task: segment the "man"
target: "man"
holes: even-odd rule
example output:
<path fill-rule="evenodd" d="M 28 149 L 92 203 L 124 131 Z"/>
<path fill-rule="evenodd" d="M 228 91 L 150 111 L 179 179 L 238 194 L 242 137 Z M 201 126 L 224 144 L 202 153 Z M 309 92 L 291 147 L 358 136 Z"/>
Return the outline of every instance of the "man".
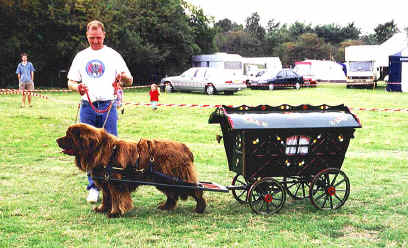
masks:
<path fill-rule="evenodd" d="M 104 25 L 99 21 L 95 20 L 88 23 L 86 35 L 89 45 L 89 47 L 79 52 L 75 57 L 68 73 L 68 88 L 79 93 L 82 97 L 80 112 L 80 122 L 92 125 L 99 128 L 104 127 L 110 133 L 117 136 L 117 113 L 114 101 L 114 88 L 113 83 L 119 81 L 122 86 L 128 86 L 132 85 L 133 79 L 125 62 L 120 54 L 111 48 L 104 45 L 105 34 Z M 99 192 L 88 173 L 88 185 L 87 190 L 89 191 L 87 201 L 91 203 L 97 203 Z M 88 95 L 93 106 L 100 111 L 97 112 L 94 110 L 88 100 Z M 107 110 L 110 105 L 109 111 L 102 111 Z"/>
<path fill-rule="evenodd" d="M 34 73 L 35 69 L 31 62 L 28 61 L 28 55 L 25 53 L 21 53 L 21 58 L 22 62 L 18 64 L 17 68 L 16 73 L 18 77 L 19 85 L 19 89 L 22 94 L 22 103 L 21 107 L 25 106 L 26 99 L 26 95 L 24 94 L 24 90 L 34 90 Z M 31 95 L 28 95 L 28 101 L 29 107 L 32 107 L 31 102 Z"/>

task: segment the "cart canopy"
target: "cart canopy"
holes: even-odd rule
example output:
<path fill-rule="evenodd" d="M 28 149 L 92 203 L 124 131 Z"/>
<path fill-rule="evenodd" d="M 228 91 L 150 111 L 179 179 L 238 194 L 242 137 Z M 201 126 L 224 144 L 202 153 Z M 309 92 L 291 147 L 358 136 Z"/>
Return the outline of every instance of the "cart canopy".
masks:
<path fill-rule="evenodd" d="M 224 106 L 219 107 L 210 115 L 209 122 L 211 124 L 218 123 L 225 128 L 232 130 L 251 130 L 274 129 L 292 129 L 337 128 L 362 128 L 359 119 L 344 105 L 331 106 L 327 105 L 314 106 L 310 105 L 305 105 L 293 106 L 284 104 L 279 106 L 260 105 L 255 107 L 249 107 L 244 105 L 237 107 Z"/>

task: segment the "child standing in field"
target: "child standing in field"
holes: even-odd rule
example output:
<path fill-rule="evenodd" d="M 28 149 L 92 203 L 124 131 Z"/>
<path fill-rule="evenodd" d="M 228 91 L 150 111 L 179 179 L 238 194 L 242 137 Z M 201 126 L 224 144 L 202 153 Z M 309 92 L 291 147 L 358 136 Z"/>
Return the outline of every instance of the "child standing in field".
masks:
<path fill-rule="evenodd" d="M 151 90 L 149 92 L 150 98 L 150 102 L 153 110 L 157 110 L 157 107 L 159 99 L 160 92 L 158 86 L 156 84 L 152 84 L 151 86 Z"/>

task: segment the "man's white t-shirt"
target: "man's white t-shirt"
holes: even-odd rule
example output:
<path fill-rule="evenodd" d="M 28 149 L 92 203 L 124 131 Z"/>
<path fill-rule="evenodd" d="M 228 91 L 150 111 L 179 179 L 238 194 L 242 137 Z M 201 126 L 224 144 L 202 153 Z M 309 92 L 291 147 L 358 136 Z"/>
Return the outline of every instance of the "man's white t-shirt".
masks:
<path fill-rule="evenodd" d="M 97 101 L 114 100 L 114 89 L 112 85 L 117 75 L 124 71 L 128 76 L 132 76 L 124 60 L 121 55 L 110 47 L 104 46 L 102 49 L 96 50 L 91 49 L 90 47 L 81 51 L 75 56 L 67 76 L 69 80 L 81 82 L 87 86 L 89 95 L 92 102 Z M 87 100 L 86 94 L 82 96 L 82 100 Z"/>

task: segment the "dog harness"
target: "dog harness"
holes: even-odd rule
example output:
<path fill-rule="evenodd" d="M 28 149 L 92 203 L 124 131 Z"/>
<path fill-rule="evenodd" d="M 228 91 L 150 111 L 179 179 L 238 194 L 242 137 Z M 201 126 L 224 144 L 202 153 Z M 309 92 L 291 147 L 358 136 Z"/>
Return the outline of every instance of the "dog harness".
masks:
<path fill-rule="evenodd" d="M 92 171 L 96 173 L 103 171 L 103 177 L 98 177 L 92 176 L 96 179 L 101 179 L 108 183 L 112 181 L 120 182 L 139 183 L 141 182 L 137 180 L 133 180 L 132 181 L 133 177 L 139 178 L 141 177 L 145 179 L 149 178 L 154 181 L 158 181 L 166 183 L 189 186 L 197 186 L 197 184 L 186 182 L 177 177 L 171 176 L 154 169 L 155 166 L 154 161 L 155 161 L 150 148 L 150 143 L 148 143 L 149 158 L 148 162 L 148 166 L 147 170 L 139 168 L 140 152 L 136 162 L 136 167 L 128 166 L 125 168 L 115 166 L 114 162 L 117 155 L 118 146 L 114 145 L 112 149 L 112 154 L 108 163 L 106 166 L 96 168 Z M 115 179 L 111 177 L 113 173 L 119 174 L 124 178 L 120 179 Z M 145 184 L 144 182 L 141 184 Z M 91 174 L 94 175 L 94 173 Z"/>

